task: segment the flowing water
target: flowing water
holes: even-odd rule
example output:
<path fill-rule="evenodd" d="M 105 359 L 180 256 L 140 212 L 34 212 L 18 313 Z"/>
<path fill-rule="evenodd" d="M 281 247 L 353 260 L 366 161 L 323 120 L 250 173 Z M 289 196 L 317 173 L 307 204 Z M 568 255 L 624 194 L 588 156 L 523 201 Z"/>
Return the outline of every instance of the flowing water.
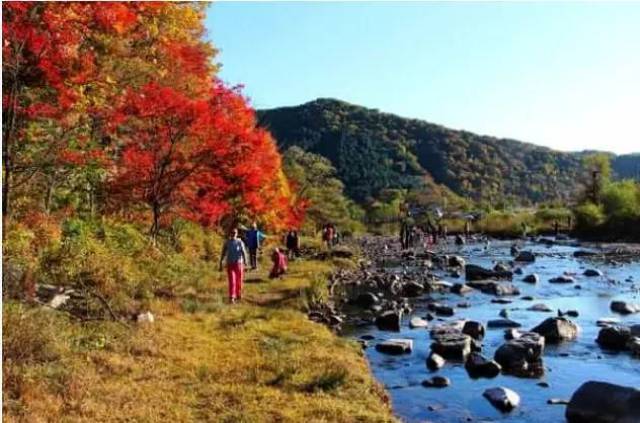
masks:
<path fill-rule="evenodd" d="M 508 308 L 510 318 L 522 324 L 522 330 L 531 329 L 546 318 L 555 316 L 557 310 L 578 310 L 579 317 L 571 319 L 582 328 L 578 339 L 557 345 L 547 345 L 544 354 L 545 375 L 535 380 L 504 375 L 491 379 L 471 379 L 461 363 L 448 363 L 435 374 L 426 369 L 425 363 L 431 341 L 428 329 L 409 329 L 407 315 L 401 333 L 381 331 L 371 326 L 355 328 L 351 336 L 371 335 L 375 337 L 365 352 L 374 374 L 389 392 L 396 415 L 407 422 L 456 422 L 479 421 L 530 422 L 564 422 L 565 405 L 548 405 L 547 400 L 552 398 L 569 399 L 574 391 L 583 383 L 590 380 L 605 381 L 627 386 L 640 387 L 640 359 L 631 357 L 628 352 L 612 352 L 601 349 L 595 342 L 599 329 L 595 322 L 602 317 L 615 317 L 625 324 L 640 323 L 640 314 L 625 316 L 617 315 L 608 308 L 612 300 L 640 301 L 640 262 L 613 264 L 572 257 L 576 247 L 554 245 L 550 247 L 532 242 L 523 247 L 538 254 L 535 263 L 523 265 L 524 275 L 514 275 L 513 283 L 519 287 L 521 294 L 510 304 L 497 304 L 490 302 L 494 297 L 475 291 L 464 296 L 452 294 L 430 294 L 431 298 L 448 306 L 469 301 L 471 308 L 457 308 L 455 316 L 444 320 L 471 319 L 485 323 L 490 319 L 497 319 L 502 308 Z M 495 241 L 487 251 L 480 243 L 459 247 L 450 246 L 446 252 L 462 255 L 467 262 L 492 268 L 496 261 L 508 261 L 512 259 L 509 249 L 511 242 Z M 492 407 L 482 394 L 486 388 L 501 386 L 515 390 L 521 397 L 521 406 L 509 413 L 503 414 Z M 409 355 L 392 356 L 379 353 L 374 348 L 375 343 L 392 338 L 409 338 L 414 340 L 414 351 Z M 482 354 L 489 358 L 504 341 L 504 329 L 487 329 Z M 420 382 L 436 374 L 448 377 L 452 385 L 442 389 L 422 387 Z M 576 274 L 577 284 L 550 284 L 548 280 L 565 272 Z M 412 316 L 424 317 L 427 313 L 426 302 L 417 299 Z M 529 306 L 542 302 L 553 309 L 553 313 L 526 311 Z M 541 280 L 534 285 L 521 282 L 522 276 L 536 272 Z M 586 277 L 581 274 L 588 268 L 597 268 L 604 272 L 604 277 Z M 445 272 L 434 272 L 445 280 L 455 282 L 459 280 L 448 277 Z M 535 297 L 534 302 L 520 299 L 526 294 Z M 549 387 L 542 387 L 536 384 L 547 381 Z"/>

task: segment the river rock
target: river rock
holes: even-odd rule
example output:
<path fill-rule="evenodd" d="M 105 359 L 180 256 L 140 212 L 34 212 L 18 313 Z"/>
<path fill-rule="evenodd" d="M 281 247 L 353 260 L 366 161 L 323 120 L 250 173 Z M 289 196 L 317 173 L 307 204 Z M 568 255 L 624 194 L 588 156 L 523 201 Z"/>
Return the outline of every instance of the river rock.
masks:
<path fill-rule="evenodd" d="M 465 363 L 465 367 L 470 377 L 475 378 L 485 377 L 486 378 L 492 378 L 500 374 L 501 366 L 496 361 L 488 359 L 481 354 L 473 351 L 467 358 Z"/>
<path fill-rule="evenodd" d="M 527 310 L 531 311 L 544 312 L 552 312 L 553 310 L 547 306 L 548 305 L 541 303 L 537 303 L 539 304 L 535 304 L 527 308 Z"/>
<path fill-rule="evenodd" d="M 508 296 L 519 295 L 520 293 L 519 289 L 511 283 L 507 282 L 501 282 L 490 280 L 480 280 L 478 281 L 472 281 L 468 282 L 468 285 L 474 288 L 478 289 L 482 292 L 489 295 L 500 296 Z"/>
<path fill-rule="evenodd" d="M 413 340 L 409 339 L 390 339 L 385 341 L 381 342 L 376 345 L 376 350 L 382 353 L 393 355 L 397 355 L 411 353 L 413 346 Z"/>
<path fill-rule="evenodd" d="M 466 281 L 484 280 L 491 279 L 506 279 L 511 280 L 513 275 L 511 271 L 498 271 L 487 269 L 477 265 L 467 264 L 465 268 Z"/>
<path fill-rule="evenodd" d="M 459 268 L 465 267 L 466 261 L 462 257 L 453 255 L 455 256 L 450 256 L 448 260 L 448 265 L 451 267 L 461 267 Z"/>
<path fill-rule="evenodd" d="M 534 262 L 535 260 L 535 256 L 533 252 L 529 251 L 521 251 L 515 258 L 516 263 L 517 262 Z"/>
<path fill-rule="evenodd" d="M 421 284 L 416 282 L 409 282 L 405 284 L 404 284 L 402 288 L 402 295 L 405 297 L 415 297 L 420 296 L 423 292 L 425 287 Z"/>
<path fill-rule="evenodd" d="M 456 235 L 455 238 L 455 244 L 458 245 L 464 245 L 465 243 L 465 239 L 460 235 Z"/>
<path fill-rule="evenodd" d="M 412 329 L 420 328 L 424 328 L 428 327 L 428 321 L 417 316 L 413 316 L 415 317 L 412 317 L 409 323 L 409 327 Z"/>
<path fill-rule="evenodd" d="M 565 284 L 574 283 L 575 281 L 576 280 L 572 277 L 567 275 L 563 275 L 549 279 L 550 284 L 551 283 L 560 284 Z"/>
<path fill-rule="evenodd" d="M 506 329 L 504 332 L 504 336 L 505 340 L 507 340 L 518 339 L 522 334 L 523 333 L 514 328 L 509 328 L 511 329 Z"/>
<path fill-rule="evenodd" d="M 522 326 L 521 324 L 517 322 L 510 319 L 502 318 L 504 319 L 493 319 L 488 321 L 487 326 L 489 328 L 518 328 Z"/>
<path fill-rule="evenodd" d="M 573 395 L 565 411 L 565 417 L 569 423 L 637 423 L 640 419 L 640 389 L 596 381 L 585 382 Z"/>
<path fill-rule="evenodd" d="M 561 317 L 555 317 L 553 318 L 549 318 L 545 320 L 533 329 L 531 330 L 545 337 L 546 343 L 557 343 L 563 341 L 576 339 L 579 329 L 577 325 L 568 319 Z"/>
<path fill-rule="evenodd" d="M 523 282 L 535 284 L 539 282 L 539 276 L 536 274 L 529 274 L 523 278 Z"/>
<path fill-rule="evenodd" d="M 499 313 L 499 316 L 506 319 L 507 318 L 509 317 L 509 310 L 505 308 L 503 309 L 501 309 Z"/>
<path fill-rule="evenodd" d="M 422 382 L 422 386 L 427 387 L 443 388 L 448 386 L 452 383 L 450 381 L 447 377 L 441 376 L 434 376 L 429 379 L 425 380 Z"/>
<path fill-rule="evenodd" d="M 451 292 L 459 295 L 463 295 L 473 291 L 473 288 L 465 284 L 457 283 L 455 283 L 451 289 Z"/>
<path fill-rule="evenodd" d="M 596 341 L 601 347 L 609 349 L 618 350 L 627 349 L 627 344 L 631 337 L 631 332 L 629 327 L 614 325 L 605 327 L 600 330 Z"/>
<path fill-rule="evenodd" d="M 583 275 L 589 277 L 596 277 L 603 276 L 603 272 L 597 269 L 588 269 L 584 271 Z"/>
<path fill-rule="evenodd" d="M 511 267 L 506 264 L 502 262 L 497 262 L 499 263 L 496 263 L 493 269 L 494 271 L 499 272 L 507 272 L 511 271 Z"/>
<path fill-rule="evenodd" d="M 389 310 L 384 312 L 377 317 L 375 321 L 376 326 L 381 330 L 396 331 L 400 331 L 401 322 L 402 316 L 402 311 Z"/>
<path fill-rule="evenodd" d="M 431 352 L 427 358 L 426 361 L 426 365 L 429 370 L 434 371 L 435 371 L 443 367 L 446 363 L 445 359 L 437 353 Z"/>
<path fill-rule="evenodd" d="M 462 332 L 463 333 L 470 336 L 474 339 L 478 340 L 482 340 L 485 335 L 485 329 L 484 325 L 480 322 L 476 321 L 466 321 L 463 327 Z"/>
<path fill-rule="evenodd" d="M 445 334 L 440 336 L 432 343 L 430 347 L 432 351 L 446 359 L 460 360 L 464 360 L 471 351 L 471 338 L 467 335 L 460 333 L 459 334 L 453 333 Z"/>
<path fill-rule="evenodd" d="M 497 349 L 494 356 L 494 360 L 501 365 L 504 370 L 517 376 L 526 377 L 540 377 L 544 371 L 542 364 L 542 356 L 545 344 L 545 339 L 536 333 L 529 332 L 521 333 L 519 337 L 506 342 Z"/>
<path fill-rule="evenodd" d="M 635 313 L 640 312 L 640 305 L 636 304 L 629 303 L 624 301 L 612 301 L 610 307 L 612 311 L 622 314 L 631 314 Z"/>
<path fill-rule="evenodd" d="M 359 294 L 355 301 L 355 304 L 363 308 L 369 308 L 374 305 L 379 303 L 379 299 L 374 293 L 368 292 L 363 293 Z"/>
<path fill-rule="evenodd" d="M 596 324 L 600 327 L 604 327 L 617 324 L 620 323 L 620 319 L 613 317 L 605 317 L 597 320 Z"/>
<path fill-rule="evenodd" d="M 499 410 L 504 412 L 508 412 L 519 406 L 520 402 L 520 398 L 518 394 L 514 391 L 510 389 L 502 387 L 497 387 L 495 388 L 491 388 L 484 391 L 483 396 L 495 407 Z"/>
<path fill-rule="evenodd" d="M 631 352 L 631 354 L 637 357 L 640 357 L 640 337 L 631 337 L 627 343 L 627 347 Z"/>
<path fill-rule="evenodd" d="M 428 309 L 436 313 L 436 315 L 445 316 L 452 316 L 456 313 L 453 307 L 448 306 L 437 303 L 432 303 L 428 305 Z"/>

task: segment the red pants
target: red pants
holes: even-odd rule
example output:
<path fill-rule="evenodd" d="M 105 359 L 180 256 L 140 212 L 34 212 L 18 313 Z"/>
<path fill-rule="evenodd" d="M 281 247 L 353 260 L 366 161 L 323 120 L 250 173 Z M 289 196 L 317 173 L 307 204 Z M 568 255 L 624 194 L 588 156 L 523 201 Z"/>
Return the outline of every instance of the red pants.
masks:
<path fill-rule="evenodd" d="M 232 299 L 239 299 L 242 297 L 243 273 L 244 273 L 243 264 L 239 262 L 235 263 L 231 263 L 227 264 L 227 270 L 229 289 L 229 297 Z"/>

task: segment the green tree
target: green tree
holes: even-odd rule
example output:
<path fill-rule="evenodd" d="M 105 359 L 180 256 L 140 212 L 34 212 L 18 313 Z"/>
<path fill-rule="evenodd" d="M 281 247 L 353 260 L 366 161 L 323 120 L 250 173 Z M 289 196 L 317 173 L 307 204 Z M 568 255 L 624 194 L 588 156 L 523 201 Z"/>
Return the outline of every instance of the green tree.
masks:
<path fill-rule="evenodd" d="M 333 223 L 343 230 L 354 231 L 362 229 L 362 224 L 357 220 L 362 218 L 364 211 L 344 195 L 344 185 L 336 176 L 336 170 L 328 159 L 316 154 L 307 152 L 299 147 L 295 146 L 287 149 L 283 156 L 284 171 L 288 178 L 296 184 L 299 196 L 309 201 L 309 205 L 306 212 L 307 219 L 317 227 L 327 223 Z"/>

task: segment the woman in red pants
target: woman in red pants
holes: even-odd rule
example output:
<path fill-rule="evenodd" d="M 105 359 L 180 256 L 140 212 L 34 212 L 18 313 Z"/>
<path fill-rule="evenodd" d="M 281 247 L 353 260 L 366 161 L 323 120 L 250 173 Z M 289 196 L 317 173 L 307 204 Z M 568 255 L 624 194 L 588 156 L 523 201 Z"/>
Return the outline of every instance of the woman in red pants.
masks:
<path fill-rule="evenodd" d="M 231 232 L 230 237 L 225 243 L 223 249 L 220 260 L 220 271 L 222 271 L 222 265 L 224 260 L 226 260 L 229 289 L 229 298 L 231 303 L 234 303 L 242 298 L 242 289 L 244 274 L 244 265 L 247 261 L 247 255 L 245 246 L 243 242 L 238 236 L 238 230 L 234 228 Z"/>

